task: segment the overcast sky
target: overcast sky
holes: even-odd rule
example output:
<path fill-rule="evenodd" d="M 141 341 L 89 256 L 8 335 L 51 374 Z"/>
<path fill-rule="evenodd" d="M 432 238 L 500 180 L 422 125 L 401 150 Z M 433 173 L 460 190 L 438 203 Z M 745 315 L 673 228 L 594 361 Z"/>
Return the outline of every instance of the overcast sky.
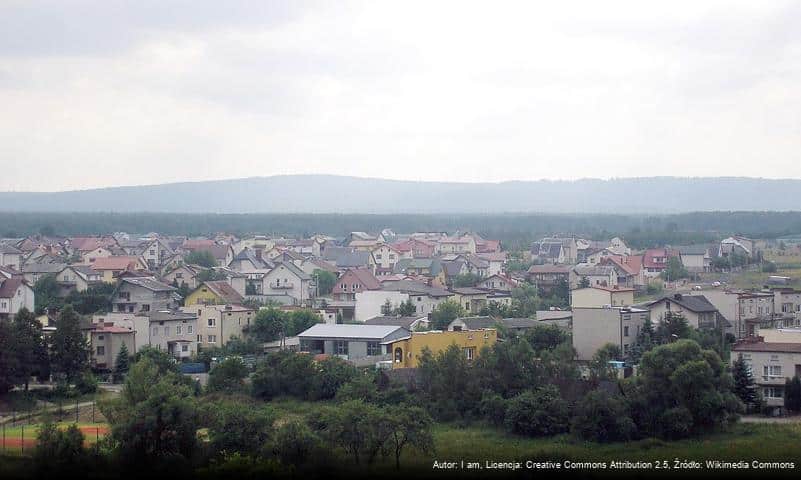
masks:
<path fill-rule="evenodd" d="M 324 173 L 417 180 L 488 181 L 667 175 L 688 176 L 726 175 L 801 178 L 801 1 L 541 2 L 359 2 L 237 1 L 165 0 L 1 0 L 0 17 L 0 190 L 55 190 L 298 173 Z"/>

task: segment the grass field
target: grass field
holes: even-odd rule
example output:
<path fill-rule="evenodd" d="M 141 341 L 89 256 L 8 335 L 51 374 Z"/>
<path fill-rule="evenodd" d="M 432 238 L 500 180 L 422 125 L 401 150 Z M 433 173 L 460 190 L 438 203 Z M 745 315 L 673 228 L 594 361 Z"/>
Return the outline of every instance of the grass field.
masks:
<path fill-rule="evenodd" d="M 0 432 L 0 451 L 7 454 L 30 453 L 35 447 L 40 424 L 33 424 L 31 425 L 22 425 L 14 426 L 6 425 Z M 77 425 L 84 435 L 86 447 L 92 445 L 100 438 L 103 438 L 108 432 L 109 426 L 104 423 L 78 423 Z M 73 423 L 69 422 L 61 422 L 57 424 L 60 428 L 65 429 Z"/>

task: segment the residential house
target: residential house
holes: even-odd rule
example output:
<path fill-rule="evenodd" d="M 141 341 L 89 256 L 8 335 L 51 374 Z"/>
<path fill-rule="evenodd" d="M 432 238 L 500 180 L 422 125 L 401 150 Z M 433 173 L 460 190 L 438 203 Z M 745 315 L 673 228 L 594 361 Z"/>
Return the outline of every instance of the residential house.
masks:
<path fill-rule="evenodd" d="M 300 342 L 300 351 L 315 354 L 323 354 L 337 356 L 346 360 L 364 365 L 373 365 L 380 360 L 389 360 L 387 345 L 389 341 L 410 335 L 407 329 L 397 326 L 351 324 L 324 324 L 320 323 L 313 326 L 298 335 Z"/>
<path fill-rule="evenodd" d="M 291 262 L 277 263 L 275 267 L 262 277 L 262 294 L 268 297 L 275 296 L 286 296 L 293 299 L 293 303 L 300 305 L 304 305 L 312 300 L 315 293 L 315 289 L 312 276 L 308 274 Z"/>
<path fill-rule="evenodd" d="M 465 235 L 460 237 L 444 237 L 439 239 L 436 244 L 435 253 L 442 255 L 447 254 L 476 254 L 476 243 L 473 237 Z"/>
<path fill-rule="evenodd" d="M 783 409 L 785 404 L 785 385 L 787 380 L 797 376 L 801 378 L 801 343 L 796 339 L 789 341 L 767 341 L 760 337 L 752 337 L 740 341 L 731 348 L 730 360 L 732 364 L 739 356 L 748 365 L 761 395 L 768 407 Z"/>
<path fill-rule="evenodd" d="M 165 261 L 175 254 L 174 250 L 170 247 L 168 243 L 162 239 L 156 238 L 145 244 L 142 250 L 141 255 L 146 262 L 150 270 L 156 270 L 164 265 Z"/>
<path fill-rule="evenodd" d="M 418 315 L 405 317 L 403 316 L 392 316 L 383 315 L 370 318 L 364 321 L 364 324 L 369 325 L 375 325 L 396 326 L 401 327 L 411 332 L 420 329 L 428 329 L 429 325 L 429 321 L 428 316 L 422 316 Z"/>
<path fill-rule="evenodd" d="M 721 240 L 718 250 L 718 257 L 727 257 L 733 254 L 738 254 L 752 259 L 755 255 L 755 241 L 746 237 L 738 236 L 734 236 Z"/>
<path fill-rule="evenodd" d="M 92 269 L 102 274 L 102 280 L 107 283 L 115 283 L 119 274 L 127 270 L 143 271 L 147 269 L 147 265 L 141 257 L 133 256 L 110 256 L 112 257 L 98 258 L 92 263 Z"/>
<path fill-rule="evenodd" d="M 546 295 L 552 294 L 555 289 L 563 285 L 566 289 L 569 285 L 570 267 L 565 265 L 533 265 L 527 270 L 527 275 L 530 283 L 536 285 L 540 292 Z"/>
<path fill-rule="evenodd" d="M 148 335 L 149 333 L 148 344 L 163 351 L 180 360 L 189 359 L 197 352 L 198 339 L 196 335 L 198 319 L 195 314 L 185 312 L 163 311 L 152 311 L 147 314 L 149 321 Z"/>
<path fill-rule="evenodd" d="M 15 246 L 0 242 L 0 266 L 7 267 L 17 270 L 22 270 L 24 252 Z"/>
<path fill-rule="evenodd" d="M 265 261 L 262 257 L 262 251 L 244 247 L 239 253 L 234 256 L 232 260 L 228 265 L 229 268 L 242 273 L 259 272 L 271 269 L 275 266 L 273 262 L 269 260 Z"/>
<path fill-rule="evenodd" d="M 496 329 L 498 325 L 502 325 L 507 333 L 512 336 L 524 334 L 528 330 L 534 328 L 538 323 L 536 320 L 528 318 L 506 318 L 500 319 L 487 316 L 474 316 L 472 317 L 462 317 L 454 319 L 447 327 L 447 331 L 460 331 L 473 330 Z"/>
<path fill-rule="evenodd" d="M 571 291 L 571 308 L 600 308 L 606 306 L 618 307 L 621 306 L 629 306 L 634 304 L 634 289 L 628 288 L 624 288 L 596 286 L 590 287 L 578 288 Z"/>
<path fill-rule="evenodd" d="M 191 265 L 181 264 L 169 271 L 160 278 L 164 283 L 179 287 L 184 284 L 191 290 L 196 289 L 198 286 L 197 275 L 204 270 L 203 268 L 195 265 Z"/>
<path fill-rule="evenodd" d="M 454 300 L 462 306 L 466 312 L 473 314 L 478 314 L 483 308 L 487 306 L 488 298 L 488 291 L 482 289 L 470 287 L 459 287 L 457 288 L 451 288 L 450 291 L 454 293 Z"/>
<path fill-rule="evenodd" d="M 158 281 L 152 277 L 121 278 L 112 298 L 113 311 L 124 313 L 144 313 L 165 310 L 170 310 L 176 307 L 179 302 L 175 288 L 171 286 Z"/>
<path fill-rule="evenodd" d="M 197 342 L 200 349 L 225 346 L 232 338 L 243 339 L 245 333 L 255 319 L 257 313 L 255 309 L 236 304 L 195 304 L 182 307 L 181 312 L 197 314 Z"/>
<path fill-rule="evenodd" d="M 417 314 L 429 314 L 441 303 L 448 300 L 454 296 L 454 294 L 441 288 L 427 285 L 418 281 L 401 280 L 403 281 L 386 282 L 382 283 L 382 290 L 389 292 L 400 292 L 408 295 L 415 307 Z"/>
<path fill-rule="evenodd" d="M 478 283 L 477 288 L 489 291 L 505 292 L 509 293 L 517 286 L 517 282 L 507 276 L 500 274 L 496 274 L 483 279 Z"/>
<path fill-rule="evenodd" d="M 96 271 L 87 265 L 79 265 L 68 265 L 56 274 L 55 278 L 62 290 L 62 292 L 74 290 L 78 292 L 82 292 L 93 286 L 103 283 L 102 277 L 101 273 Z"/>
<path fill-rule="evenodd" d="M 108 323 L 92 324 L 90 329 L 86 333 L 91 350 L 91 355 L 90 360 L 93 369 L 109 371 L 114 369 L 116 360 L 124 344 L 129 354 L 134 354 L 136 346 L 135 337 L 136 333 L 134 330 L 114 325 L 114 323 Z"/>
<path fill-rule="evenodd" d="M 110 247 L 101 245 L 89 251 L 82 253 L 81 258 L 83 264 L 92 265 L 99 258 L 113 257 L 114 253 Z"/>
<path fill-rule="evenodd" d="M 636 343 L 637 337 L 649 314 L 648 310 L 631 307 L 615 307 L 583 308 L 572 308 L 572 342 L 579 361 L 589 361 L 600 348 L 607 344 L 612 344 L 619 347 L 624 356 L 628 355 L 632 346 Z"/>
<path fill-rule="evenodd" d="M 690 326 L 697 329 L 713 329 L 719 326 L 723 326 L 723 318 L 719 313 L 717 308 L 703 295 L 685 295 L 677 293 L 648 303 L 646 307 L 651 313 L 651 318 L 654 323 L 664 322 L 669 314 L 680 315 L 685 318 Z"/>
<path fill-rule="evenodd" d="M 647 249 L 643 256 L 643 268 L 646 279 L 652 279 L 658 277 L 668 267 L 670 258 L 681 256 L 678 251 L 668 248 Z"/>
<path fill-rule="evenodd" d="M 13 320 L 17 313 L 24 307 L 33 313 L 35 307 L 33 288 L 20 276 L 16 276 L 9 278 L 0 275 L 0 320 L 4 320 L 8 321 Z"/>
<path fill-rule="evenodd" d="M 345 300 L 356 300 L 356 294 L 368 290 L 381 290 L 381 282 L 373 275 L 371 271 L 365 268 L 353 268 L 345 271 L 337 280 L 332 290 L 332 297 L 336 300 L 344 301 Z"/>
<path fill-rule="evenodd" d="M 530 251 L 531 259 L 534 261 L 538 261 L 544 264 L 562 264 L 567 263 L 565 252 L 561 241 L 546 242 L 546 240 L 532 243 Z"/>
<path fill-rule="evenodd" d="M 184 305 L 188 306 L 203 305 L 215 305 L 238 304 L 244 302 L 244 297 L 238 292 L 225 280 L 218 280 L 216 281 L 207 281 L 203 282 L 185 298 Z"/>
<path fill-rule="evenodd" d="M 490 276 L 503 273 L 507 260 L 507 256 L 506 252 L 480 252 L 475 256 L 487 262 L 487 268 L 485 276 Z"/>
<path fill-rule="evenodd" d="M 386 244 L 382 244 L 374 247 L 370 252 L 369 264 L 377 276 L 390 274 L 393 272 L 395 265 L 401 258 L 401 252 L 390 245 Z"/>
<path fill-rule="evenodd" d="M 678 251 L 683 266 L 691 273 L 699 273 L 711 271 L 711 258 L 708 247 L 704 245 L 693 245 L 689 246 L 681 246 L 673 248 Z"/>
<path fill-rule="evenodd" d="M 410 296 L 408 293 L 397 291 L 388 291 L 381 289 L 362 290 L 353 296 L 353 321 L 358 322 L 366 322 L 368 319 L 389 313 L 384 309 L 388 301 L 393 310 L 401 304 L 409 300 Z"/>
<path fill-rule="evenodd" d="M 55 276 L 65 268 L 68 265 L 64 263 L 31 263 L 23 265 L 22 272 L 25 279 L 29 284 L 33 285 L 42 278 L 49 276 Z"/>
<path fill-rule="evenodd" d="M 605 265 L 578 264 L 571 268 L 569 274 L 569 282 L 571 290 L 581 287 L 583 281 L 587 282 L 589 286 L 600 287 L 613 287 L 617 286 L 618 274 L 617 270 L 613 266 Z"/>
<path fill-rule="evenodd" d="M 537 311 L 535 315 L 536 321 L 540 324 L 556 326 L 568 332 L 572 332 L 572 311 L 568 310 L 560 310 L 553 308 L 555 309 L 541 311 Z"/>
<path fill-rule="evenodd" d="M 419 358 L 426 349 L 435 355 L 454 345 L 460 348 L 468 361 L 472 361 L 479 356 L 483 348 L 493 346 L 497 341 L 497 330 L 490 328 L 478 330 L 407 332 L 404 336 L 388 339 L 381 343 L 387 347 L 387 351 L 391 353 L 392 369 L 405 368 L 417 368 Z"/>
<path fill-rule="evenodd" d="M 326 271 L 335 275 L 338 273 L 336 266 L 319 258 L 311 257 L 306 259 L 301 263 L 300 268 L 309 275 L 314 276 L 315 272 L 318 270 Z"/>
<path fill-rule="evenodd" d="M 619 255 L 610 255 L 602 259 L 600 265 L 609 265 L 615 267 L 617 274 L 617 285 L 621 287 L 629 288 L 641 289 L 647 287 L 647 281 L 643 273 L 642 262 L 643 257 L 640 255 L 633 256 L 627 255 L 623 256 Z"/>

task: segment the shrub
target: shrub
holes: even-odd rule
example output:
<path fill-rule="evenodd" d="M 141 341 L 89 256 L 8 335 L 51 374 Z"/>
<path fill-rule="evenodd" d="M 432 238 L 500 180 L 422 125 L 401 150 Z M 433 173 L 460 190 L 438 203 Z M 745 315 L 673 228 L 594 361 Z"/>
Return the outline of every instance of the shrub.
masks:
<path fill-rule="evenodd" d="M 511 432 L 529 436 L 548 436 L 565 432 L 568 426 L 569 414 L 568 409 L 564 401 L 560 396 L 556 387 L 549 385 L 530 391 L 525 391 L 510 400 L 506 411 L 505 424 Z"/>
<path fill-rule="evenodd" d="M 497 426 L 503 425 L 506 414 L 507 405 L 507 401 L 497 393 L 488 391 L 483 394 L 480 404 L 480 411 L 483 417 L 485 418 L 493 424 Z"/>
<path fill-rule="evenodd" d="M 634 435 L 637 428 L 629 415 L 624 402 L 617 398 L 603 391 L 597 390 L 589 393 L 579 402 L 571 426 L 572 433 L 581 439 L 604 443 L 609 442 L 630 440 Z"/>
<path fill-rule="evenodd" d="M 306 424 L 296 420 L 285 422 L 277 431 L 275 437 L 274 448 L 274 452 L 282 463 L 288 465 L 302 465 L 307 463 L 311 459 L 313 454 L 319 450 L 321 442 L 319 438 Z"/>

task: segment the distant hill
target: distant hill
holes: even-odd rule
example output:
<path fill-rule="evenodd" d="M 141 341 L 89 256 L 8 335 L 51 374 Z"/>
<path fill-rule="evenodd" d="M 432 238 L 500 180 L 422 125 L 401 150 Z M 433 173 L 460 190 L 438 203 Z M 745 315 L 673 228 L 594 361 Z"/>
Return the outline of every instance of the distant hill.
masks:
<path fill-rule="evenodd" d="M 569 213 L 670 213 L 704 211 L 776 211 L 801 210 L 801 180 L 779 180 L 731 177 L 696 178 L 664 177 L 633 178 L 605 180 L 587 179 L 572 181 L 517 181 L 493 183 L 418 182 L 325 175 L 288 175 L 227 180 L 97 189 L 61 192 L 0 192 L 0 211 L 97 212 L 252 213 L 491 213 L 514 212 Z"/>

